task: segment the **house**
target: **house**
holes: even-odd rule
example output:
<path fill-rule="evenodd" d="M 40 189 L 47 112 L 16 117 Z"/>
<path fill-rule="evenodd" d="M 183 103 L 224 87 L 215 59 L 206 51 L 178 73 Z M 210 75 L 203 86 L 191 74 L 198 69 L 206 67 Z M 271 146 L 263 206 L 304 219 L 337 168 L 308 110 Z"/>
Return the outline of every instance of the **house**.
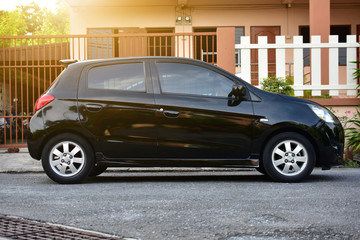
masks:
<path fill-rule="evenodd" d="M 329 43 L 329 35 L 337 35 L 340 43 L 346 42 L 348 35 L 356 35 L 359 43 L 360 27 L 360 0 L 155 0 L 151 1 L 141 0 L 130 1 L 122 0 L 67 0 L 70 6 L 70 24 L 71 34 L 85 34 L 89 35 L 104 34 L 122 34 L 130 36 L 153 34 L 154 39 L 147 40 L 145 46 L 148 50 L 126 54 L 129 49 L 143 49 L 142 43 L 136 43 L 135 39 L 129 39 L 132 45 L 125 41 L 114 38 L 108 39 L 110 47 L 110 54 L 104 43 L 97 42 L 95 47 L 88 47 L 88 59 L 95 55 L 104 55 L 104 48 L 108 51 L 107 57 L 117 57 L 133 55 L 161 55 L 189 57 L 207 61 L 234 73 L 238 70 L 234 67 L 240 63 L 240 57 L 238 52 L 234 50 L 233 44 L 240 44 L 240 36 L 250 36 L 250 43 L 257 43 L 259 36 L 267 36 L 268 43 L 275 43 L 275 38 L 280 35 L 285 36 L 285 43 L 292 43 L 295 36 L 303 36 L 303 43 L 310 43 L 311 36 L 320 35 L 320 42 Z M 348 96 L 344 90 L 340 90 L 339 99 L 328 100 L 322 99 L 316 101 L 329 106 L 357 106 L 359 102 L 354 95 Z M 339 65 L 338 73 L 339 77 L 338 84 L 346 84 L 346 76 L 349 78 L 345 48 L 340 48 L 337 56 Z M 329 53 L 329 49 L 321 49 L 321 60 L 321 84 L 329 84 Z M 258 53 L 251 49 L 251 73 L 252 83 L 258 84 Z M 304 78 L 311 82 L 310 53 L 309 49 L 304 49 Z M 268 51 L 268 73 L 275 72 L 276 55 L 274 48 Z M 287 75 L 293 75 L 293 53 L 286 54 L 286 61 Z M 199 36 L 184 35 L 183 39 L 171 38 L 170 33 L 176 34 L 217 33 L 200 39 Z"/>
<path fill-rule="evenodd" d="M 354 0 L 154 0 L 150 1 L 142 0 L 135 0 L 131 1 L 123 0 L 67 0 L 71 8 L 70 14 L 71 18 L 71 34 L 143 33 L 161 33 L 208 32 L 214 32 L 219 27 L 235 26 L 237 36 L 245 35 L 254 37 L 264 34 L 268 36 L 283 35 L 287 36 L 287 40 L 291 40 L 292 36 L 301 35 L 308 41 L 310 35 L 322 35 L 325 39 L 330 33 L 338 35 L 342 38 L 346 35 L 355 34 L 359 35 L 360 27 L 360 0 Z"/>
<path fill-rule="evenodd" d="M 155 0 L 151 1 L 141 0 L 130 1 L 124 0 L 67 0 L 70 6 L 70 28 L 71 34 L 108 34 L 123 33 L 127 34 L 162 33 L 181 33 L 216 32 L 219 27 L 235 27 L 236 44 L 240 41 L 239 36 L 251 36 L 251 42 L 257 42 L 257 36 L 268 36 L 270 42 L 274 42 L 277 35 L 285 35 L 287 42 L 291 42 L 293 36 L 302 35 L 305 43 L 310 41 L 310 35 L 321 35 L 323 42 L 327 42 L 329 35 L 339 35 L 340 42 L 344 42 L 347 35 L 360 35 L 360 0 L 205 0 Z"/>
<path fill-rule="evenodd" d="M 118 0 L 67 0 L 70 6 L 70 24 L 71 34 L 85 34 L 89 35 L 110 34 L 123 34 L 133 38 L 125 40 L 117 38 L 99 39 L 93 38 L 88 45 L 86 58 L 111 57 L 116 57 L 140 55 L 160 55 L 190 57 L 208 61 L 234 73 L 236 70 L 234 66 L 239 64 L 240 60 L 239 54 L 229 46 L 240 43 L 240 36 L 250 36 L 250 43 L 257 43 L 259 36 L 267 36 L 269 43 L 275 43 L 275 37 L 281 35 L 285 36 L 285 41 L 290 44 L 297 35 L 303 36 L 303 43 L 310 43 L 310 36 L 320 35 L 322 42 L 329 42 L 329 35 L 338 35 L 339 42 L 346 42 L 347 35 L 360 35 L 360 0 L 215 0 L 156 0 L 152 1 L 138 0 L 134 1 Z M 322 50 L 321 78 L 322 83 L 329 84 L 329 55 L 327 50 Z M 172 38 L 167 34 L 213 33 L 220 32 L 225 42 L 219 40 L 219 36 L 202 38 L 189 36 L 188 40 Z M 252 77 L 256 84 L 258 58 L 257 51 L 251 51 Z M 275 50 L 269 50 L 268 64 L 269 72 L 275 72 Z M 339 66 L 346 66 L 346 49 L 339 49 Z M 136 34 L 143 36 L 155 35 L 143 45 L 142 39 L 135 39 Z M 85 46 L 79 45 L 76 57 L 81 58 L 79 54 L 84 52 Z M 285 58 L 289 68 L 293 63 L 291 54 Z M 230 51 L 227 56 L 218 59 L 218 51 L 223 56 L 225 51 Z M 310 57 L 304 59 L 304 65 L 309 66 Z M 310 68 L 305 69 L 305 75 L 309 75 Z M 287 74 L 291 75 L 294 70 L 289 70 Z M 311 55 L 304 49 L 304 55 Z M 345 72 L 345 68 L 340 68 L 340 72 Z M 347 81 L 342 78 L 341 83 Z M 129 52 L 136 49 L 140 51 Z M 235 58 L 229 57 L 233 55 L 237 56 Z M 228 31 L 229 27 L 233 28 Z"/>

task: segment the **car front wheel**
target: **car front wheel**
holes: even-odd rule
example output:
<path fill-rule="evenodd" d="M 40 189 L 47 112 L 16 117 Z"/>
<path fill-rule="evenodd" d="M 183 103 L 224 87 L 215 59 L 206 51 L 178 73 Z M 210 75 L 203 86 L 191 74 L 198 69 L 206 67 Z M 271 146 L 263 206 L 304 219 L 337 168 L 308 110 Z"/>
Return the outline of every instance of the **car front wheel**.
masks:
<path fill-rule="evenodd" d="M 89 175 L 89 177 L 95 177 L 101 174 L 106 171 L 107 167 L 108 166 L 97 165 L 95 166 L 94 166 Z"/>
<path fill-rule="evenodd" d="M 94 159 L 92 150 L 88 143 L 79 136 L 71 134 L 64 134 L 53 137 L 45 146 L 42 155 L 42 165 L 45 172 L 53 181 L 60 183 L 77 183 L 85 179 L 89 174 L 94 164 Z"/>
<path fill-rule="evenodd" d="M 270 140 L 264 149 L 263 156 L 263 165 L 266 172 L 271 178 L 277 181 L 288 182 L 298 182 L 309 176 L 313 170 L 315 165 L 315 152 L 310 142 L 303 136 L 297 133 L 281 133 Z"/>

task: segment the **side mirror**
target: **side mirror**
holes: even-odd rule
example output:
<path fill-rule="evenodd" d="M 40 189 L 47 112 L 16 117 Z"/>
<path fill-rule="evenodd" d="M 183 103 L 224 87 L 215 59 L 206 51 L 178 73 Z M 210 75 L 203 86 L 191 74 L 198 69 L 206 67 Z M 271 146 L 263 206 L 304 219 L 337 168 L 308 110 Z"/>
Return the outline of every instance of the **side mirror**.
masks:
<path fill-rule="evenodd" d="M 230 94 L 236 97 L 236 98 L 240 98 L 241 99 L 244 95 L 245 97 L 245 87 L 242 85 L 235 84 L 232 86 L 232 90 Z"/>
<path fill-rule="evenodd" d="M 240 103 L 243 99 L 246 94 L 246 90 L 244 86 L 242 85 L 235 84 L 232 86 L 232 90 L 229 94 L 228 97 L 231 98 L 233 98 L 228 100 L 228 106 L 236 106 L 240 104 Z"/>

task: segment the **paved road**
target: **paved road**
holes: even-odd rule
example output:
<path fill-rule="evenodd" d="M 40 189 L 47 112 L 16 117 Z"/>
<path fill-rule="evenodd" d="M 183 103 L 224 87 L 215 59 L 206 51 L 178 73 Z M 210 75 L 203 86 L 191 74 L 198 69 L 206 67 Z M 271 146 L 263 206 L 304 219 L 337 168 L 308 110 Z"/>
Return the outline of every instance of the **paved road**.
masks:
<path fill-rule="evenodd" d="M 360 239 L 360 169 L 335 169 L 330 171 L 315 170 L 307 181 L 295 184 L 275 183 L 254 171 L 232 172 L 128 173 L 106 173 L 99 177 L 77 185 L 60 185 L 54 183 L 41 173 L 25 174 L 0 174 L 0 214 L 12 215 L 103 232 L 123 237 L 142 239 L 226 239 L 230 240 L 247 239 Z"/>

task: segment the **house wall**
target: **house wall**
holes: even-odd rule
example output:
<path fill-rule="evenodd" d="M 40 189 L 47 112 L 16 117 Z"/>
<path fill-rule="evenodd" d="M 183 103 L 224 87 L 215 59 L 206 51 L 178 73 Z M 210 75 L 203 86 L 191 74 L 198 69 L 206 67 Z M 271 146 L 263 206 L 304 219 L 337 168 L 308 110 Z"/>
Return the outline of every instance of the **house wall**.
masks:
<path fill-rule="evenodd" d="M 308 4 L 304 3 L 298 4 L 296 0 L 289 9 L 283 4 L 265 4 L 263 3 L 275 1 L 262 1 L 262 4 L 255 6 L 255 4 L 234 4 L 230 5 L 224 4 L 216 5 L 214 0 L 203 6 L 201 1 L 189 1 L 184 9 L 174 4 L 147 6 L 136 5 L 132 7 L 127 5 L 123 6 L 72 6 L 70 14 L 71 27 L 70 28 L 71 34 L 86 34 L 88 28 L 115 28 L 128 27 L 151 28 L 163 27 L 170 28 L 175 28 L 175 32 L 192 32 L 192 28 L 227 26 L 233 26 L 244 27 L 245 35 L 250 35 L 251 26 L 281 26 L 281 35 L 289 36 L 287 41 L 292 41 L 291 37 L 299 34 L 299 26 L 309 25 L 309 11 Z M 331 25 L 351 25 L 351 34 L 356 34 L 356 25 L 360 23 L 360 5 L 346 5 L 340 6 L 336 5 L 331 7 Z M 189 14 L 192 18 L 192 25 L 176 25 L 175 20 L 176 16 L 184 16 Z M 255 3 L 252 1 L 246 1 L 250 3 Z"/>
<path fill-rule="evenodd" d="M 169 7 L 158 7 L 75 7 L 70 10 L 70 34 L 87 34 L 87 28 L 105 28 L 136 27 L 140 28 L 161 27 L 175 27 L 175 14 L 174 7 L 168 6 Z"/>

